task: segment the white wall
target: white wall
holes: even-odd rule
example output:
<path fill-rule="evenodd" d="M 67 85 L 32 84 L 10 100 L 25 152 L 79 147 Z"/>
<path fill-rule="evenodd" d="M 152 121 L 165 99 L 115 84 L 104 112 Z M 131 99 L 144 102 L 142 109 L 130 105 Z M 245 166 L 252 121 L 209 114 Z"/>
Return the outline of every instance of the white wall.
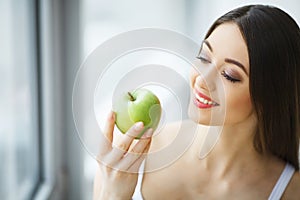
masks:
<path fill-rule="evenodd" d="M 189 10 L 190 15 L 189 15 L 187 20 L 191 22 L 189 28 L 188 26 L 190 36 L 197 41 L 201 41 L 204 36 L 210 25 L 219 17 L 229 11 L 237 7 L 250 4 L 258 4 L 271 5 L 276 6 L 287 12 L 289 14 L 295 19 L 298 24 L 300 24 L 300 0 L 242 0 L 244 1 L 238 0 L 225 0 L 227 1 L 214 0 L 206 1 L 202 0 L 200 1 L 193 1 L 194 5 L 190 6 L 190 12 Z"/>

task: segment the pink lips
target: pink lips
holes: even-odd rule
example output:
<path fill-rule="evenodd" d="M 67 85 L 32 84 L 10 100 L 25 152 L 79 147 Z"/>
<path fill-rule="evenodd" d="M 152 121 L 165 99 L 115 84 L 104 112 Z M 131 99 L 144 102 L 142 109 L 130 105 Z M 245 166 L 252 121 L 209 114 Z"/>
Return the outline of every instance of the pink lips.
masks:
<path fill-rule="evenodd" d="M 196 95 L 193 100 L 194 103 L 197 107 L 202 109 L 207 108 L 211 108 L 215 106 L 216 106 L 220 105 L 215 102 L 210 98 L 202 93 L 195 89 L 194 88 L 194 92 Z M 213 102 L 212 104 L 207 104 L 200 101 L 196 96 L 197 96 L 204 99 L 205 100 Z"/>

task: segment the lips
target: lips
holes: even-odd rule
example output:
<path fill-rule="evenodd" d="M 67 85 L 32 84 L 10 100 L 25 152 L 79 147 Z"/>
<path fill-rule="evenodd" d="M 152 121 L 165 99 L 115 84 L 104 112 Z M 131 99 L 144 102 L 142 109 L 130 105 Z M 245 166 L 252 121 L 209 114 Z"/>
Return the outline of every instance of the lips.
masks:
<path fill-rule="evenodd" d="M 210 98 L 204 94 L 200 92 L 195 89 L 194 90 L 194 97 L 193 101 L 195 105 L 199 108 L 210 108 L 220 105 L 214 101 Z"/>

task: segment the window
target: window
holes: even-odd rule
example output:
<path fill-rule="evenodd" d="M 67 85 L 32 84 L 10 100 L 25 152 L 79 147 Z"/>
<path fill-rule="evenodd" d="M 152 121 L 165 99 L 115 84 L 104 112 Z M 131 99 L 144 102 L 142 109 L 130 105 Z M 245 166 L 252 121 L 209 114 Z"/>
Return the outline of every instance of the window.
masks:
<path fill-rule="evenodd" d="M 0 181 L 0 199 L 30 199 L 38 185 L 40 176 L 39 157 L 39 134 L 38 99 L 37 68 L 36 28 L 35 17 L 35 0 L 20 1 L 2 0 L 0 3 L 0 22 L 1 26 L 0 37 L 0 73 L 1 79 L 0 90 L 1 94 L 0 103 L 0 156 L 1 160 L 0 171 L 1 176 Z"/>

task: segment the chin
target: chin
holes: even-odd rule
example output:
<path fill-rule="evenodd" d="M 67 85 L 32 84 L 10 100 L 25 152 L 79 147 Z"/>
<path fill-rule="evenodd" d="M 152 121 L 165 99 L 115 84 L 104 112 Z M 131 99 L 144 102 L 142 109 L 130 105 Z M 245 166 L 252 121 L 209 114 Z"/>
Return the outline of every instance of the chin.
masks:
<path fill-rule="evenodd" d="M 200 113 L 198 108 L 193 105 L 193 103 L 190 103 L 188 111 L 188 115 L 189 119 L 193 121 L 198 124 L 205 125 L 212 125 L 211 123 L 211 119 L 210 115 L 206 114 L 203 113 L 203 114 Z"/>

